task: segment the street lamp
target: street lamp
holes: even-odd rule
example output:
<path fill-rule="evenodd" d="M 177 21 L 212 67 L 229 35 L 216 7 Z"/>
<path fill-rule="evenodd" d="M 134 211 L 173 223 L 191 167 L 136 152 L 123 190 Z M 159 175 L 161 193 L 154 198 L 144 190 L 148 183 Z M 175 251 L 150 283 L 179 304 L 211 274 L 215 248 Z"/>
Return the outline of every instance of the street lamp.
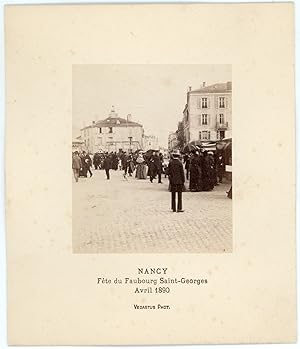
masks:
<path fill-rule="evenodd" d="M 131 136 L 127 137 L 129 138 L 129 149 L 131 153 L 131 149 L 132 139 L 134 137 Z"/>

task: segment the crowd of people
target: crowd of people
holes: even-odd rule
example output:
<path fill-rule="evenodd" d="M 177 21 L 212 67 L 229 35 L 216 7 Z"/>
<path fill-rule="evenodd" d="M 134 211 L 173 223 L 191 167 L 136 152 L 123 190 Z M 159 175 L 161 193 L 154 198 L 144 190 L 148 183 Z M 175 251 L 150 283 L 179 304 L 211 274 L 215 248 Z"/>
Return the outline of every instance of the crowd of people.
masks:
<path fill-rule="evenodd" d="M 206 151 L 200 152 L 196 150 L 192 150 L 189 154 L 184 155 L 184 161 L 186 173 L 186 177 L 189 181 L 189 187 L 190 191 L 194 192 L 205 191 L 211 191 L 217 185 L 222 183 L 225 170 L 225 164 L 223 154 L 218 152 L 214 153 L 211 151 Z"/>
<path fill-rule="evenodd" d="M 87 177 L 87 173 L 89 173 L 91 178 L 93 174 L 91 170 L 92 162 L 90 155 L 84 151 L 83 150 L 80 154 L 77 150 L 73 153 L 72 160 L 72 166 L 74 177 L 76 182 L 78 182 L 78 178 L 81 176 L 83 177 Z"/>
<path fill-rule="evenodd" d="M 144 152 L 142 151 L 128 153 L 124 151 L 118 153 L 114 152 L 95 153 L 92 158 L 89 154 L 84 151 L 80 152 L 76 151 L 73 154 L 73 161 L 72 165 L 75 179 L 77 183 L 79 177 L 93 176 L 92 170 L 92 164 L 95 170 L 105 170 L 107 180 L 110 180 L 110 170 L 122 170 L 124 178 L 136 176 L 134 177 L 138 179 L 149 179 L 152 184 L 156 178 L 158 183 L 162 183 L 162 174 L 166 178 L 169 174 L 168 164 L 169 160 L 163 154 L 157 151 Z M 223 180 L 225 169 L 224 158 L 222 152 L 201 151 L 193 150 L 188 154 L 182 154 L 178 153 L 178 157 L 182 161 L 185 171 L 185 178 L 189 184 L 184 186 L 184 190 L 188 189 L 193 192 L 206 191 L 211 191 L 215 186 L 220 184 Z"/>
<path fill-rule="evenodd" d="M 77 151 L 73 152 L 72 165 L 74 176 L 77 183 L 79 177 L 87 177 L 88 173 L 92 176 L 93 175 L 91 169 L 93 164 L 95 170 L 105 170 L 107 180 L 110 180 L 110 170 L 122 170 L 125 178 L 128 176 L 132 177 L 135 174 L 136 179 L 145 179 L 150 178 L 152 184 L 154 179 L 158 178 L 158 183 L 162 183 L 161 178 L 162 174 L 164 171 L 164 159 L 162 153 L 157 151 L 151 152 L 146 152 L 141 151 L 133 153 L 132 152 L 128 153 L 124 151 L 119 153 L 113 152 L 107 153 L 109 152 L 102 153 L 98 152 L 94 154 L 92 160 L 90 155 L 84 151 L 81 152 Z"/>
<path fill-rule="evenodd" d="M 170 153 L 170 160 L 165 158 L 160 152 L 156 151 L 145 152 L 141 151 L 133 153 L 128 153 L 123 151 L 118 153 L 115 152 L 95 153 L 92 160 L 89 154 L 84 151 L 80 153 L 76 150 L 73 154 L 72 163 L 73 173 L 77 183 L 80 176 L 87 177 L 88 172 L 92 178 L 92 174 L 91 168 L 93 164 L 95 170 L 105 170 L 107 180 L 110 180 L 110 170 L 122 170 L 124 178 L 136 176 L 134 178 L 146 180 L 149 177 L 151 184 L 157 177 L 157 183 L 162 183 L 162 174 L 169 178 L 169 190 L 171 193 L 171 209 L 175 212 L 183 212 L 182 205 L 182 192 L 187 190 L 186 181 L 188 182 L 188 189 L 192 192 L 209 191 L 213 190 L 215 186 L 222 183 L 225 170 L 225 162 L 222 152 L 216 152 L 192 150 L 189 154 L 182 155 L 178 150 Z M 229 198 L 232 198 L 231 189 L 227 193 Z"/>

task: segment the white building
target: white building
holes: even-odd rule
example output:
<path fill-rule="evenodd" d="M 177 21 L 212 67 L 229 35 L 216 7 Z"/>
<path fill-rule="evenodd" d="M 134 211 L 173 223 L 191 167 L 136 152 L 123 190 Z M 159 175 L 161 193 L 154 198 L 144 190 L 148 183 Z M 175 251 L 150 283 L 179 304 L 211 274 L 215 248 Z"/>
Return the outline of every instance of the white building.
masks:
<path fill-rule="evenodd" d="M 82 137 L 80 136 L 73 139 L 72 144 L 72 152 L 77 151 L 82 152 L 80 151 L 86 150 L 85 147 L 84 141 L 80 138 Z"/>
<path fill-rule="evenodd" d="M 192 141 L 204 141 L 211 140 L 215 141 L 220 139 L 232 137 L 232 85 L 231 81 L 226 83 L 217 83 L 206 87 L 204 82 L 201 88 L 194 90 L 190 88 L 187 94 L 187 103 L 183 112 L 184 115 L 183 120 L 185 144 L 186 144 Z"/>
<path fill-rule="evenodd" d="M 118 152 L 119 150 L 128 151 L 134 151 L 138 149 L 142 149 L 143 144 L 144 130 L 142 125 L 133 121 L 131 115 L 127 115 L 126 119 L 120 118 L 112 106 L 112 109 L 108 117 L 103 120 L 93 122 L 92 125 L 85 127 L 81 130 L 81 136 L 88 151 L 92 153 L 99 151 L 107 151 L 109 152 L 114 151 Z"/>

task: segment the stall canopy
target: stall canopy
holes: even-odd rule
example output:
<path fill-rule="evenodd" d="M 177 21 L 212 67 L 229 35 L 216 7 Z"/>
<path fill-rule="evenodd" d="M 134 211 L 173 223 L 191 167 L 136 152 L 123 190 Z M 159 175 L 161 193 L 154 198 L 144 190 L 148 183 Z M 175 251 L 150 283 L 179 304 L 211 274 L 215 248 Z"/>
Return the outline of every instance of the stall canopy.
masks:
<path fill-rule="evenodd" d="M 216 146 L 218 150 L 221 150 L 226 151 L 230 149 L 231 149 L 232 145 L 232 138 L 225 138 L 227 139 L 223 139 L 219 141 L 218 141 Z"/>
<path fill-rule="evenodd" d="M 204 150 L 211 151 L 215 151 L 216 149 L 216 142 L 214 141 L 205 141 L 207 142 L 201 141 L 192 141 L 185 146 L 183 150 L 185 152 L 189 152 L 193 150 L 199 150 L 206 151 Z"/>

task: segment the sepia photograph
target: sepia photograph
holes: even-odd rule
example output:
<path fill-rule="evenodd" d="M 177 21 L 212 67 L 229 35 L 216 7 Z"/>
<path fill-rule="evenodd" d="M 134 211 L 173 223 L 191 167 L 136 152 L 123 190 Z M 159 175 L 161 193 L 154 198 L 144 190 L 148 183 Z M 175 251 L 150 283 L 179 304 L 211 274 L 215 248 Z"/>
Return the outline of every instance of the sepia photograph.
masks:
<path fill-rule="evenodd" d="M 231 65 L 158 65 L 154 64 L 132 65 L 72 65 L 72 169 L 73 173 L 72 194 L 72 232 L 73 253 L 232 253 L 232 88 Z"/>
<path fill-rule="evenodd" d="M 296 197 L 295 80 L 295 12 L 293 3 L 272 3 L 100 4 L 7 5 L 4 13 L 5 27 L 5 242 L 7 309 L 7 343 L 16 346 L 164 345 L 294 343 L 297 339 Z"/>

